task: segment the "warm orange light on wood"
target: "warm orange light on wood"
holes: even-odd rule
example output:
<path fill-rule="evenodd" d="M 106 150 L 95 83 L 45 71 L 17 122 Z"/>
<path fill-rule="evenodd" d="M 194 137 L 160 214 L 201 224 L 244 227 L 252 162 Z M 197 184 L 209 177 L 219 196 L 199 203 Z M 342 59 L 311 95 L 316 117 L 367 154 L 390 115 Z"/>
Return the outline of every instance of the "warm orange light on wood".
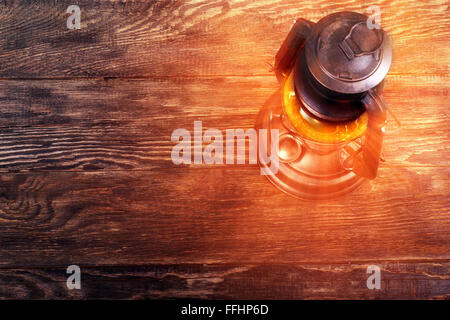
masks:
<path fill-rule="evenodd" d="M 357 119 L 352 121 L 336 123 L 320 120 L 312 116 L 302 108 L 295 94 L 292 72 L 286 79 L 283 85 L 283 108 L 286 115 L 291 123 L 301 136 L 315 141 L 327 143 L 336 143 L 348 141 L 351 141 L 363 135 L 367 128 L 368 116 L 366 111 Z"/>

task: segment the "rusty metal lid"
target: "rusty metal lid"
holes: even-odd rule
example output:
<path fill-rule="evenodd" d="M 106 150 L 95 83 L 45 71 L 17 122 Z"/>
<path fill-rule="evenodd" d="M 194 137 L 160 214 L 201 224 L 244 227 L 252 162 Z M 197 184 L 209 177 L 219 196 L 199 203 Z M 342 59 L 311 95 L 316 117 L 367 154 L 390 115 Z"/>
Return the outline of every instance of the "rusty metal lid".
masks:
<path fill-rule="evenodd" d="M 327 89 L 340 94 L 355 94 L 362 93 L 378 85 L 386 75 L 390 67 L 392 56 L 390 40 L 386 33 L 381 29 L 369 28 L 366 15 L 353 12 L 339 12 L 325 17 L 316 24 L 306 42 L 305 46 L 306 64 L 311 74 L 315 80 Z"/>

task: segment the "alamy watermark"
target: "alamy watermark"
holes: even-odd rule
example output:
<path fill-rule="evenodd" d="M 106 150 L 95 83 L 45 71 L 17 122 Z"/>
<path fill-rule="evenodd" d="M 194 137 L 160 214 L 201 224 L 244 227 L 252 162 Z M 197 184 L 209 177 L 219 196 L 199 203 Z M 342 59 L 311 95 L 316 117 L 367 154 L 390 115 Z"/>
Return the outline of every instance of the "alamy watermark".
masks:
<path fill-rule="evenodd" d="M 77 5 L 71 5 L 67 8 L 66 13 L 70 14 L 66 22 L 67 28 L 71 30 L 76 29 L 81 29 L 81 10 L 79 6 Z"/>
<path fill-rule="evenodd" d="M 79 266 L 77 265 L 71 265 L 66 269 L 66 273 L 71 275 L 67 278 L 66 285 L 69 290 L 73 290 L 75 289 L 80 290 L 81 288 L 81 270 Z"/>
<path fill-rule="evenodd" d="M 381 11 L 380 7 L 375 5 L 371 5 L 371 6 L 367 8 L 366 12 L 370 14 L 366 22 L 368 29 L 372 30 L 373 29 L 380 29 L 381 27 Z"/>
<path fill-rule="evenodd" d="M 367 267 L 367 274 L 371 274 L 370 275 L 367 280 L 366 283 L 368 289 L 371 290 L 377 289 L 377 290 L 381 289 L 381 271 L 379 266 L 375 265 L 371 265 Z"/>
<path fill-rule="evenodd" d="M 218 129 L 210 128 L 203 132 L 202 121 L 194 121 L 194 131 L 192 136 L 190 131 L 184 128 L 180 128 L 173 131 L 171 138 L 171 142 L 178 142 L 173 148 L 171 154 L 172 162 L 177 165 L 184 164 L 246 164 L 246 143 L 248 140 L 248 164 L 255 164 L 259 161 L 262 165 L 260 171 L 261 175 L 272 175 L 278 173 L 279 163 L 278 153 L 279 141 L 279 129 L 272 130 L 262 129 L 257 130 L 253 129 L 225 129 L 225 135 Z M 204 142 L 208 144 L 203 148 Z"/>

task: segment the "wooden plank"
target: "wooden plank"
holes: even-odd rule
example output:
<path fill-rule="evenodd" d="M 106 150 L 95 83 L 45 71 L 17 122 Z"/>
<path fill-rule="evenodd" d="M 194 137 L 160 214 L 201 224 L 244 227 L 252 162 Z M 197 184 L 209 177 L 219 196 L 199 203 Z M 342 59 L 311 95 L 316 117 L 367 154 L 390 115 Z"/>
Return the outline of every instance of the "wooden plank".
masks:
<path fill-rule="evenodd" d="M 278 87 L 269 65 L 294 18 L 301 17 L 315 21 L 329 13 L 344 10 L 364 11 L 369 4 L 358 1 L 196 1 L 82 1 L 82 30 L 66 30 L 68 1 L 0 0 L 0 91 L 0 298 L 254 298 L 426 298 L 449 299 L 450 160 L 448 98 L 450 62 L 448 1 L 432 0 L 416 2 L 381 0 L 382 25 L 394 39 L 394 59 L 384 96 L 403 125 L 398 130 L 390 118 L 379 177 L 343 198 L 318 202 L 298 201 L 277 191 L 258 171 L 257 166 L 174 166 L 170 159 L 172 131 L 178 128 L 192 129 L 194 119 L 203 121 L 204 128 L 251 128 L 262 104 Z M 65 267 L 77 263 L 83 270 L 83 291 L 66 291 Z M 371 291 L 366 288 L 366 266 L 377 263 L 383 271 L 382 291 Z"/>
<path fill-rule="evenodd" d="M 120 267 L 81 267 L 81 290 L 68 290 L 66 286 L 66 267 L 44 268 L 0 269 L 0 299 L 168 299 L 176 298 L 225 299 L 450 299 L 450 262 L 424 263 L 377 263 L 381 270 L 381 290 L 369 290 L 366 283 L 369 276 L 366 271 L 369 264 L 321 265 L 171 265 Z"/>
<path fill-rule="evenodd" d="M 174 167 L 170 157 L 172 148 L 171 135 L 176 128 L 187 128 L 192 134 L 194 121 L 202 120 L 204 129 L 215 128 L 225 131 L 230 128 L 250 128 L 254 125 L 258 111 L 278 86 L 274 77 L 261 76 L 248 78 L 238 77 L 191 79 L 184 78 L 147 80 L 90 80 L 0 81 L 0 171 L 55 170 L 143 170 L 158 167 Z M 385 157 L 387 166 L 450 166 L 450 153 L 448 124 L 449 118 L 447 96 L 449 85 L 448 76 L 391 76 L 386 80 L 385 99 L 402 124 L 400 128 L 390 117 L 384 144 Z"/>
<path fill-rule="evenodd" d="M 284 263 L 340 263 L 376 260 L 403 260 L 432 261 L 436 259 L 450 259 L 449 168 L 436 167 L 398 168 L 382 167 L 377 178 L 347 196 L 338 199 L 316 202 L 301 201 L 285 195 L 274 188 L 259 172 L 255 166 L 232 166 L 225 168 L 170 168 L 151 171 L 79 172 L 50 172 L 19 174 L 2 174 L 0 186 L 0 266 L 45 266 L 64 265 L 71 262 L 83 265 L 100 265 L 192 263 L 263 263 L 280 260 Z"/>
<path fill-rule="evenodd" d="M 179 1 L 175 0 L 153 1 L 82 1 L 81 5 L 81 30 L 69 30 L 65 24 L 69 15 L 66 10 L 74 1 L 2 0 L 0 7 L 0 78 L 104 77 L 155 77 L 221 75 L 253 75 L 268 74 L 275 54 L 291 26 L 293 19 L 300 17 L 315 21 L 330 13 L 347 10 L 364 13 L 371 4 L 362 1 L 326 0 L 313 1 L 233 1 L 205 0 Z M 431 0 L 411 2 L 402 0 L 384 0 L 376 3 L 381 8 L 382 26 L 392 35 L 394 48 L 393 74 L 448 74 L 450 70 L 450 48 L 448 44 L 450 37 L 450 22 L 447 0 Z"/>

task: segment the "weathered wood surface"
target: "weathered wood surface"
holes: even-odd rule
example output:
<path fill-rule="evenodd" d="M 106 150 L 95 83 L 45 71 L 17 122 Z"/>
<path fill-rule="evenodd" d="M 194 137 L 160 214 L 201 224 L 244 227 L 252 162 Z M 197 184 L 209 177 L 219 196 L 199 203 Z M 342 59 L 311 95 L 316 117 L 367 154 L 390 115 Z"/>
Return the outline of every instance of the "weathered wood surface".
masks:
<path fill-rule="evenodd" d="M 328 14 L 343 10 L 365 12 L 370 5 L 377 4 L 381 10 L 383 28 L 392 34 L 394 49 L 394 61 L 391 73 L 449 74 L 450 49 L 448 45 L 450 35 L 448 2 L 444 0 L 411 1 L 401 0 L 392 1 L 386 0 L 376 2 L 336 0 L 302 1 L 295 0 L 283 1 L 266 0 L 224 1 L 220 0 L 190 1 L 171 0 L 151 1 L 80 1 L 83 28 L 75 31 L 66 29 L 66 9 L 74 1 L 16 1 L 4 0 L 0 6 L 0 66 L 0 78 L 87 77 L 149 77 L 223 75 L 271 75 L 269 64 L 273 63 L 273 58 L 294 19 L 300 17 L 315 21 Z"/>
<path fill-rule="evenodd" d="M 450 287 L 450 262 L 442 263 L 384 263 L 379 265 L 382 269 L 380 290 L 368 290 L 366 285 L 368 264 L 290 265 L 176 265 L 113 267 L 82 267 L 82 290 L 66 290 L 66 267 L 15 269 L 0 269 L 0 296 L 6 298 L 37 299 L 103 299 L 107 297 L 115 299 L 171 299 L 175 298 L 262 299 L 325 299 L 329 298 L 344 299 L 448 299 Z"/>
<path fill-rule="evenodd" d="M 338 262 L 380 260 L 419 260 L 430 261 L 450 258 L 448 246 L 450 221 L 448 217 L 449 199 L 449 168 L 431 167 L 409 169 L 392 167 L 380 169 L 379 178 L 365 185 L 359 190 L 343 198 L 315 203 L 296 200 L 280 193 L 260 175 L 256 167 L 232 168 L 157 169 L 153 171 L 61 172 L 2 175 L 0 218 L 2 223 L 0 259 L 0 266 L 37 265 L 41 266 L 62 265 L 69 260 L 84 264 L 203 263 L 226 263 L 235 262 L 260 263 L 280 261 L 285 262 Z"/>
<path fill-rule="evenodd" d="M 193 131 L 193 120 L 202 120 L 204 129 L 252 128 L 259 108 L 278 86 L 269 66 L 294 17 L 303 17 L 315 21 L 327 14 L 345 9 L 363 12 L 371 3 L 360 1 L 81 1 L 82 30 L 66 30 L 68 1 L 0 1 L 0 298 L 146 298 L 169 297 L 241 298 L 449 298 L 450 224 L 450 161 L 448 97 L 450 70 L 450 18 L 447 1 L 381 1 L 382 26 L 391 34 L 394 45 L 394 64 L 386 80 L 385 99 L 401 123 L 400 129 L 390 116 L 384 146 L 384 158 L 378 178 L 343 198 L 319 202 L 303 202 L 280 193 L 260 175 L 256 166 L 196 165 L 175 166 L 170 159 L 172 131 L 180 127 Z M 83 273 L 83 291 L 68 291 L 65 287 L 65 266 L 79 264 Z M 381 291 L 367 290 L 365 268 L 372 263 L 380 266 L 385 280 Z"/>
<path fill-rule="evenodd" d="M 228 128 L 253 128 L 258 111 L 263 103 L 276 89 L 278 84 L 273 77 L 253 77 L 191 78 L 147 80 L 76 80 L 0 81 L 0 99 L 2 106 L 0 117 L 0 171 L 33 170 L 94 170 L 105 169 L 142 170 L 157 167 L 175 167 L 171 160 L 171 150 L 175 143 L 171 142 L 171 133 L 178 128 L 186 128 L 193 133 L 194 120 L 202 120 L 204 129 L 217 128 L 224 132 Z M 389 77 L 384 96 L 392 111 L 401 123 L 400 128 L 390 116 L 384 146 L 386 165 L 407 167 L 426 166 L 450 166 L 448 95 L 450 77 L 422 75 L 411 77 L 397 75 Z"/>

